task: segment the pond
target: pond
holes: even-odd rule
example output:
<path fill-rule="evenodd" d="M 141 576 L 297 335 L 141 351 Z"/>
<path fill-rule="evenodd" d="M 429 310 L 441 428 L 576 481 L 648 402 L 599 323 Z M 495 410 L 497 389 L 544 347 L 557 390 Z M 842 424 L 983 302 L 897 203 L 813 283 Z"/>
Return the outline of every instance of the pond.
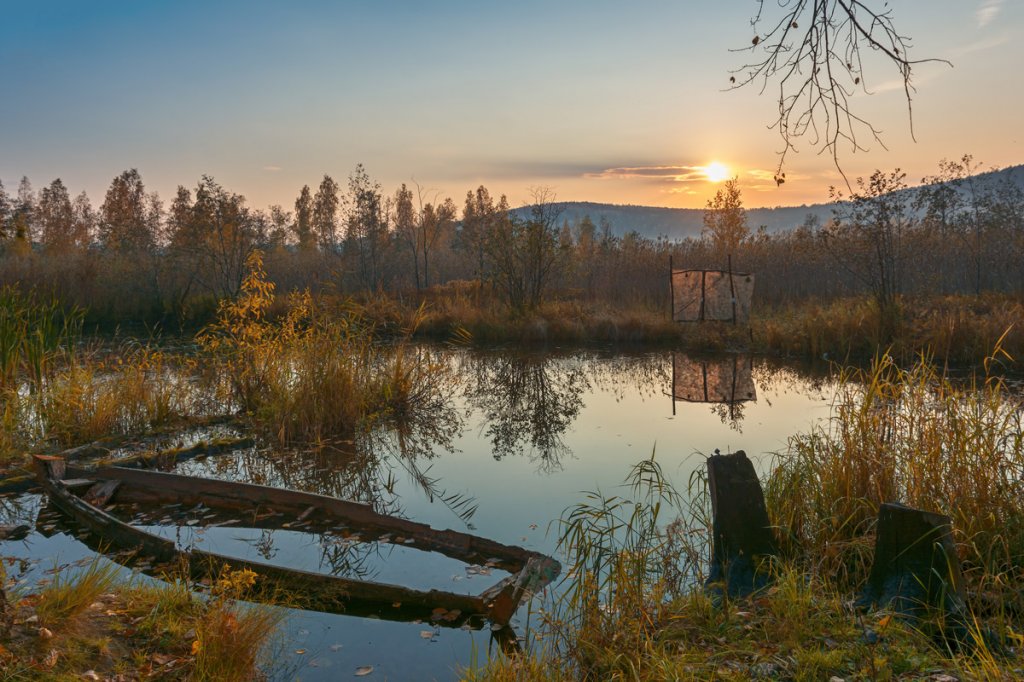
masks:
<path fill-rule="evenodd" d="M 460 380 L 449 401 L 416 428 L 401 433 L 383 432 L 315 451 L 289 451 L 259 446 L 177 464 L 177 472 L 294 488 L 368 502 L 377 509 L 442 528 L 456 529 L 556 556 L 557 520 L 565 508 L 583 499 L 583 491 L 612 491 L 639 460 L 654 455 L 681 491 L 707 454 L 745 449 L 758 466 L 766 466 L 772 453 L 784 449 L 788 437 L 829 416 L 834 385 L 821 369 L 738 355 L 694 356 L 670 352 L 535 351 L 444 349 L 442 354 Z M 457 679 L 459 667 L 482 661 L 496 649 L 488 630 L 473 631 L 292 609 L 288 614 L 275 656 L 275 679 L 329 680 L 352 676 L 358 667 L 373 666 L 369 679 Z M 180 543 L 262 561 L 421 588 L 478 593 L 502 576 L 498 569 L 485 576 L 455 560 L 401 546 L 355 541 L 294 531 L 159 524 L 146 527 Z M 21 579 L 33 582 L 58 567 L 93 556 L 70 522 L 59 521 L 51 511 L 38 518 L 45 501 L 39 495 L 27 494 L 3 500 L 3 523 L 27 523 L 35 529 L 26 540 L 0 544 L 0 554 L 31 560 Z M 531 617 L 529 604 L 512 621 L 521 633 Z"/>

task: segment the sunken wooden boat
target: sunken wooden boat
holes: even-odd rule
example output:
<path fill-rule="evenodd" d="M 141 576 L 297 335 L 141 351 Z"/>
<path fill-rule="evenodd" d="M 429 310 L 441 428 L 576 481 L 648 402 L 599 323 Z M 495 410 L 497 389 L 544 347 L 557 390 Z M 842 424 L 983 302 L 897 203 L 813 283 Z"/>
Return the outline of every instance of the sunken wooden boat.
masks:
<path fill-rule="evenodd" d="M 495 631 L 505 627 L 524 599 L 545 588 L 560 572 L 560 563 L 543 554 L 453 530 L 439 530 L 421 523 L 377 513 L 367 505 L 316 494 L 271 487 L 114 466 L 94 469 L 69 466 L 61 456 L 34 456 L 36 475 L 52 503 L 104 547 L 131 551 L 148 565 L 186 566 L 194 578 L 205 578 L 225 568 L 255 571 L 263 594 L 282 595 L 285 603 L 317 610 L 405 621 L 419 619 L 450 627 L 482 627 L 486 619 Z M 201 550 L 179 548 L 176 542 L 129 524 L 108 511 L 115 505 L 159 505 L 163 504 L 199 505 L 237 520 L 239 527 L 332 533 L 358 532 L 360 539 L 398 542 L 423 551 L 434 551 L 468 564 L 485 564 L 511 574 L 476 596 L 437 590 L 423 590 L 284 567 Z"/>

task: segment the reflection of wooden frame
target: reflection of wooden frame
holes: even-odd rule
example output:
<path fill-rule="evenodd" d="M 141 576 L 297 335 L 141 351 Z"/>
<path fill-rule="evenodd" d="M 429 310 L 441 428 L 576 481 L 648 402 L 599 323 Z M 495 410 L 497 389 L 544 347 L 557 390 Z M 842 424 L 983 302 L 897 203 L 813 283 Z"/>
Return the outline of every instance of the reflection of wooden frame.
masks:
<path fill-rule="evenodd" d="M 735 324 L 746 323 L 749 318 L 754 279 L 753 274 L 732 272 L 730 255 L 727 270 L 675 269 L 670 255 L 669 259 L 671 306 L 671 316 L 673 321 L 683 323 L 714 321 L 729 322 Z M 709 287 L 721 286 L 724 282 L 728 283 L 729 304 L 727 313 L 708 305 Z M 694 292 L 698 286 L 688 282 L 693 278 L 699 277 L 699 296 L 695 297 L 691 294 L 690 300 L 695 306 L 685 304 L 680 308 L 680 296 L 685 292 Z M 738 292 L 743 301 L 738 299 L 737 279 L 743 285 Z M 696 307 L 696 312 L 686 309 Z"/>
<path fill-rule="evenodd" d="M 756 387 L 752 375 L 752 356 L 733 355 L 728 358 L 716 359 L 692 359 L 685 355 L 672 352 L 672 373 L 671 394 L 674 414 L 676 402 L 724 404 L 733 405 L 745 402 L 756 402 Z M 679 372 L 680 364 L 690 359 L 694 366 L 699 365 L 700 375 L 696 393 L 682 393 L 679 389 Z M 728 375 L 728 389 L 723 391 L 721 385 L 713 379 L 720 378 L 722 374 Z M 709 366 L 712 370 L 713 378 L 709 380 Z M 693 374 L 697 374 L 695 366 Z"/>
<path fill-rule="evenodd" d="M 36 455 L 36 474 L 52 504 L 108 545 L 137 552 L 161 563 L 175 565 L 184 559 L 197 578 L 227 567 L 253 570 L 268 587 L 310 609 L 407 621 L 415 619 L 436 620 L 438 625 L 481 627 L 484 617 L 503 629 L 522 601 L 551 582 L 561 570 L 558 562 L 542 554 L 453 530 L 435 530 L 431 526 L 374 512 L 368 505 L 310 493 L 235 482 L 116 467 L 89 469 L 67 466 L 63 458 Z M 106 512 L 111 504 L 159 505 L 164 504 L 201 505 L 245 527 L 274 528 L 325 533 L 357 532 L 363 540 L 400 542 L 421 550 L 434 551 L 468 563 L 486 564 L 513 574 L 476 596 L 435 590 L 423 591 L 400 586 L 316 573 L 236 558 L 196 549 L 180 550 L 174 542 L 126 523 Z"/>

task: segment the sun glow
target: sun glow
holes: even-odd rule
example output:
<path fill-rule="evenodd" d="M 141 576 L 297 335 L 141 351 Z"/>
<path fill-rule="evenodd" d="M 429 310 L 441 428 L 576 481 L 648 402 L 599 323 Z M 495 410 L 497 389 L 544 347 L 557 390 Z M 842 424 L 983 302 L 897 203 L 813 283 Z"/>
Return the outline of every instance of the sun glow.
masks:
<path fill-rule="evenodd" d="M 730 169 L 724 164 L 716 161 L 715 160 L 702 168 L 708 180 L 715 183 L 723 181 L 731 177 Z"/>

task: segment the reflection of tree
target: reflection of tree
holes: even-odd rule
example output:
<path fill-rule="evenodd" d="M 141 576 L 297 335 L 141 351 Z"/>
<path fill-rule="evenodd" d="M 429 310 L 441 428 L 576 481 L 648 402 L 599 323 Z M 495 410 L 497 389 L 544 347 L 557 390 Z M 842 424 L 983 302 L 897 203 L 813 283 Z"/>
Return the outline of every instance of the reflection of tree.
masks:
<path fill-rule="evenodd" d="M 474 369 L 475 381 L 466 389 L 469 403 L 483 412 L 486 423 L 486 433 L 492 444 L 494 458 L 498 460 L 509 455 L 527 452 L 540 464 L 541 470 L 560 470 L 562 458 L 571 453 L 563 440 L 563 435 L 578 415 L 583 403 L 582 394 L 590 389 L 590 384 L 581 364 L 574 362 L 563 362 L 539 355 L 504 355 L 476 358 Z"/>
<path fill-rule="evenodd" d="M 439 396 L 411 414 L 398 417 L 391 415 L 378 421 L 377 427 L 354 434 L 351 438 L 317 446 L 298 449 L 257 448 L 207 460 L 181 463 L 178 468 L 179 473 L 248 482 L 275 487 L 294 489 L 365 503 L 379 513 L 403 516 L 401 501 L 395 490 L 400 471 L 432 502 L 438 500 L 468 525 L 477 508 L 474 498 L 461 493 L 446 491 L 438 478 L 429 475 L 429 467 L 423 467 L 420 461 L 432 459 L 442 452 L 452 452 L 454 438 L 462 432 L 463 420 L 448 398 Z"/>

